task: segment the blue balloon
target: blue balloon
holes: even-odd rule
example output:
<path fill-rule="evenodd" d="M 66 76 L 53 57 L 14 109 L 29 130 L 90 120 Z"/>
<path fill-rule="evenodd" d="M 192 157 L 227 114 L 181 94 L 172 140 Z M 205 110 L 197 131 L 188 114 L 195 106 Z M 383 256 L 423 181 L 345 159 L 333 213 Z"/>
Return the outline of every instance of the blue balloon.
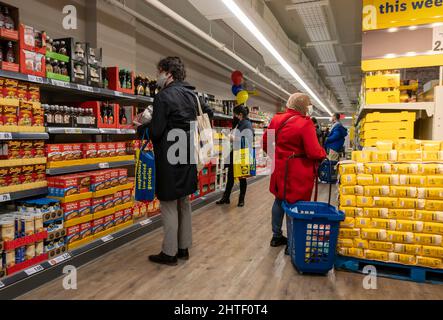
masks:
<path fill-rule="evenodd" d="M 238 93 L 242 91 L 243 91 L 243 89 L 242 85 L 233 85 L 232 88 L 232 92 L 234 96 L 237 96 Z"/>

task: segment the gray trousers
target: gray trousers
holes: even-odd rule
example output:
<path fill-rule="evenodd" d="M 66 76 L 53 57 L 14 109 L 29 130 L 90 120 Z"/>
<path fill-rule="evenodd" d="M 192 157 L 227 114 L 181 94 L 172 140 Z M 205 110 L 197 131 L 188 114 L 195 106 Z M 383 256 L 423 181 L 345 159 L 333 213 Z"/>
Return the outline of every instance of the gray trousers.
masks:
<path fill-rule="evenodd" d="M 163 253 L 164 253 L 170 256 L 175 256 L 179 249 L 189 249 L 192 245 L 192 214 L 191 203 L 188 197 L 173 201 L 161 201 L 161 208 L 164 232 Z"/>

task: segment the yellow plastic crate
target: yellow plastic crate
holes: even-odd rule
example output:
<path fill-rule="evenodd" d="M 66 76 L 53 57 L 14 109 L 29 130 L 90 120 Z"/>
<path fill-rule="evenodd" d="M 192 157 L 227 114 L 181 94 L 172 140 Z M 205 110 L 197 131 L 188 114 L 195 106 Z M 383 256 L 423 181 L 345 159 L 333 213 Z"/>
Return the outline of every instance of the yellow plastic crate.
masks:
<path fill-rule="evenodd" d="M 366 141 L 366 140 L 371 139 L 413 139 L 414 137 L 414 127 L 409 127 L 411 128 L 401 129 L 383 130 L 370 130 L 362 131 L 360 135 L 360 138 Z"/>
<path fill-rule="evenodd" d="M 400 91 L 398 90 L 394 90 L 390 91 L 382 91 L 378 92 L 366 91 L 366 105 L 377 104 L 401 103 L 400 102 Z"/>
<path fill-rule="evenodd" d="M 382 75 L 366 76 L 365 79 L 365 87 L 369 89 L 382 88 L 399 88 L 401 83 L 400 82 L 400 74 L 385 74 L 387 75 Z"/>
<path fill-rule="evenodd" d="M 393 113 L 387 113 L 375 112 L 367 114 L 365 118 L 365 123 L 370 122 L 393 122 L 410 121 L 415 122 L 416 120 L 416 115 L 414 112 L 410 112 L 404 111 L 405 112 Z"/>
<path fill-rule="evenodd" d="M 396 122 L 367 122 L 362 126 L 361 131 L 375 130 L 382 131 L 404 130 L 409 130 L 414 129 L 414 121 L 400 121 Z"/>

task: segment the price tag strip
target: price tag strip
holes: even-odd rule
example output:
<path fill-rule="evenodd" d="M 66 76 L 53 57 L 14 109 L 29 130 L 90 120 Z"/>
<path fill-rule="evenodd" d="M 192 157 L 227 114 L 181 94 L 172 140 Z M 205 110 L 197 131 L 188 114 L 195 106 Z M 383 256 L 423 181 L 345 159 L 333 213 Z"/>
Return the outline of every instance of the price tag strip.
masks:
<path fill-rule="evenodd" d="M 79 90 L 93 93 L 94 91 L 95 90 L 91 87 L 90 86 L 78 85 L 78 88 Z"/>
<path fill-rule="evenodd" d="M 82 129 L 80 128 L 67 128 L 69 129 L 65 129 L 65 133 L 68 134 L 80 134 L 82 133 Z"/>
<path fill-rule="evenodd" d="M 42 84 L 44 83 L 44 81 L 42 77 L 37 77 L 32 75 L 28 75 L 28 81 Z"/>
<path fill-rule="evenodd" d="M 142 226 L 145 226 L 151 224 L 152 222 L 152 220 L 150 219 L 146 219 L 148 220 L 144 220 L 140 222 L 141 227 Z"/>
<path fill-rule="evenodd" d="M 110 166 L 109 163 L 100 163 L 99 166 L 100 169 L 109 169 Z"/>
<path fill-rule="evenodd" d="M 71 257 L 70 253 L 66 253 L 53 259 L 47 262 L 51 265 L 52 266 L 53 266 L 61 263 L 71 258 Z"/>
<path fill-rule="evenodd" d="M 37 265 L 33 267 L 25 270 L 24 272 L 29 276 L 33 275 L 34 274 L 44 270 L 44 269 L 41 265 Z"/>
<path fill-rule="evenodd" d="M 111 235 L 107 235 L 109 236 L 106 236 L 100 239 L 105 243 L 108 242 L 114 239 L 115 238 Z"/>
<path fill-rule="evenodd" d="M 70 88 L 70 83 L 62 81 L 52 79 L 51 82 L 53 85 L 66 88 Z"/>
<path fill-rule="evenodd" d="M 6 202 L 11 201 L 11 195 L 9 194 L 3 194 L 1 195 L 0 196 L 0 202 Z"/>
<path fill-rule="evenodd" d="M 5 133 L 1 132 L 0 135 L 0 140 L 12 140 L 12 133 Z"/>

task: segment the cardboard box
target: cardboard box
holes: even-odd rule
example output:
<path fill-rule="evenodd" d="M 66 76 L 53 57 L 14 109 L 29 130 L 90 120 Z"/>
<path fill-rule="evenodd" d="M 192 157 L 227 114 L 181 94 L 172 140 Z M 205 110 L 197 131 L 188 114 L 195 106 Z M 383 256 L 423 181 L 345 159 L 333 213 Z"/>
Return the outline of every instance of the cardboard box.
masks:
<path fill-rule="evenodd" d="M 77 226 L 74 226 L 67 228 L 66 233 L 67 234 L 66 241 L 67 244 L 70 244 L 81 239 L 80 234 L 80 225 L 75 225 Z"/>
<path fill-rule="evenodd" d="M 132 220 L 133 216 L 133 208 L 131 207 L 132 208 L 128 208 L 124 210 L 124 222 L 128 222 Z"/>
<path fill-rule="evenodd" d="M 119 185 L 120 183 L 120 175 L 119 177 L 120 171 L 117 169 L 112 169 L 114 170 L 109 170 L 110 178 L 110 183 L 111 187 L 114 187 Z"/>
<path fill-rule="evenodd" d="M 83 158 L 88 159 L 94 158 L 98 158 L 98 144 L 94 143 L 85 143 L 81 145 L 81 146 L 83 157 Z"/>
<path fill-rule="evenodd" d="M 64 160 L 63 159 L 63 146 L 59 144 L 50 144 L 46 146 L 46 151 L 47 157 L 49 162 L 60 161 Z"/>
<path fill-rule="evenodd" d="M 366 91 L 366 104 L 370 105 L 373 104 L 385 104 L 396 103 L 400 103 L 400 91 L 398 90 L 392 90 L 388 91 L 379 91 L 381 92 Z"/>
<path fill-rule="evenodd" d="M 91 236 L 92 232 L 92 224 L 91 222 L 87 222 L 80 225 L 80 238 L 83 239 L 87 237 Z"/>
<path fill-rule="evenodd" d="M 115 226 L 114 221 L 114 214 L 110 215 L 109 215 L 105 217 L 104 218 L 104 230 L 107 230 Z"/>
<path fill-rule="evenodd" d="M 119 205 L 123 204 L 123 192 L 121 191 L 119 191 L 114 194 L 114 207 L 118 206 Z"/>
<path fill-rule="evenodd" d="M 128 183 L 128 169 L 118 169 L 119 175 L 119 183 L 120 185 L 124 185 Z"/>
<path fill-rule="evenodd" d="M 92 225 L 92 234 L 94 235 L 103 231 L 104 231 L 104 218 L 98 218 L 100 219 L 93 220 Z"/>
<path fill-rule="evenodd" d="M 126 143 L 124 142 L 118 142 L 116 143 L 115 144 L 116 156 L 125 156 L 126 154 Z"/>
<path fill-rule="evenodd" d="M 79 217 L 79 203 L 77 202 L 72 202 L 68 203 L 62 203 L 61 206 L 62 209 L 64 214 L 64 220 L 67 221 Z"/>
<path fill-rule="evenodd" d="M 104 198 L 102 197 L 97 197 L 99 198 L 95 198 L 91 199 L 91 207 L 92 213 L 96 213 L 104 210 Z"/>
<path fill-rule="evenodd" d="M 114 207 L 114 195 L 109 195 L 104 197 L 104 210 L 110 209 Z"/>
<path fill-rule="evenodd" d="M 109 153 L 108 144 L 106 143 L 98 143 L 97 146 L 97 158 L 102 158 L 109 157 Z"/>
<path fill-rule="evenodd" d="M 108 157 L 113 157 L 117 156 L 116 147 L 116 143 L 107 143 Z"/>
<path fill-rule="evenodd" d="M 124 221 L 124 210 L 120 210 L 120 211 L 115 212 L 114 216 L 114 220 L 115 226 L 116 226 L 123 223 Z"/>
<path fill-rule="evenodd" d="M 90 191 L 94 192 L 106 189 L 106 186 L 108 182 L 106 177 L 105 172 L 93 172 L 90 174 L 91 180 L 91 182 Z"/>
<path fill-rule="evenodd" d="M 83 200 L 80 200 L 78 203 L 78 208 L 79 216 L 82 217 L 92 213 L 92 199 L 87 199 Z"/>
<path fill-rule="evenodd" d="M 123 203 L 127 203 L 131 202 L 132 198 L 132 190 L 130 189 L 126 189 L 128 190 L 123 190 L 122 193 L 122 197 Z"/>

